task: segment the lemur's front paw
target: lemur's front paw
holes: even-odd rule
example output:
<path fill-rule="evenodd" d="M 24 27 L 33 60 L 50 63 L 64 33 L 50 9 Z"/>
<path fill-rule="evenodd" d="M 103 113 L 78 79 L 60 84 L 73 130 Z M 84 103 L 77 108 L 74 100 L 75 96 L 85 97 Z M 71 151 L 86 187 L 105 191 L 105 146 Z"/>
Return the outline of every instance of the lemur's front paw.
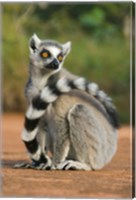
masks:
<path fill-rule="evenodd" d="M 51 169 L 52 161 L 49 156 L 45 155 L 41 155 L 40 159 L 38 160 L 40 161 L 35 161 L 34 159 L 32 165 L 33 169 L 46 170 L 50 170 Z"/>
<path fill-rule="evenodd" d="M 32 165 L 32 169 L 41 170 L 50 170 L 51 168 L 51 164 L 47 163 L 37 163 L 33 162 Z"/>
<path fill-rule="evenodd" d="M 32 165 L 32 169 L 43 170 L 50 170 L 51 168 L 52 161 L 51 160 L 47 155 L 41 155 L 40 159 L 37 161 L 33 160 Z"/>

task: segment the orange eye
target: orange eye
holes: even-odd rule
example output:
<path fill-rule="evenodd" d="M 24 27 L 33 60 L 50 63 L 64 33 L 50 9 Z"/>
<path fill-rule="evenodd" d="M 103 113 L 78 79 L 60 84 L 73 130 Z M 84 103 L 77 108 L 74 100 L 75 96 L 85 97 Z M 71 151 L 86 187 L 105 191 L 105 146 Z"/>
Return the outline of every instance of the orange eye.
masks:
<path fill-rule="evenodd" d="M 50 57 L 48 56 L 50 55 L 46 52 L 44 52 L 40 55 L 44 58 Z"/>
<path fill-rule="evenodd" d="M 63 56 L 61 55 L 60 56 L 59 54 L 58 59 L 60 62 L 63 60 Z"/>
<path fill-rule="evenodd" d="M 46 58 L 50 57 L 50 52 L 48 50 L 44 49 L 40 52 L 40 55 L 41 57 L 46 59 Z"/>

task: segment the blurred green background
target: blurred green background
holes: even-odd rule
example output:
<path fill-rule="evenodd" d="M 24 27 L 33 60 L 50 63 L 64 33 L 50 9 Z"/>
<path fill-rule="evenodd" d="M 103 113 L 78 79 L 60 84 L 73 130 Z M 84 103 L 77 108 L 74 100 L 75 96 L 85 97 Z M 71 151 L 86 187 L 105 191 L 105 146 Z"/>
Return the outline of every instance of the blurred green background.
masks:
<path fill-rule="evenodd" d="M 65 67 L 75 74 L 83 76 L 89 80 L 95 82 L 112 97 L 115 104 L 119 112 L 121 123 L 129 123 L 130 115 L 130 108 L 129 104 L 130 98 L 130 39 L 131 7 L 131 2 L 121 3 L 112 2 L 98 3 L 42 3 L 2 3 L 2 41 L 3 81 L 3 103 L 4 111 L 24 112 L 26 108 L 26 103 L 24 95 L 24 87 L 28 77 L 28 68 L 29 58 L 28 41 L 32 34 L 35 33 L 42 39 L 55 39 L 62 43 L 69 41 L 72 41 L 72 50 L 65 62 Z"/>

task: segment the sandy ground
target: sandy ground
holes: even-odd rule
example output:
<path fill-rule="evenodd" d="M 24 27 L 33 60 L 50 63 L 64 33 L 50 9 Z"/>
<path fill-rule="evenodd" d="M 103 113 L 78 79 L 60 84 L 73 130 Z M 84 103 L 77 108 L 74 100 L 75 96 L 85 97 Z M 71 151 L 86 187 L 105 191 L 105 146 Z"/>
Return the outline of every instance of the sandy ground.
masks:
<path fill-rule="evenodd" d="M 25 148 L 21 140 L 20 136 L 23 125 L 23 116 L 19 114 L 5 114 L 2 118 L 3 141 L 2 156 L 2 168 L 1 172 L 2 178 L 2 187 L 1 196 L 6 197 L 54 197 L 58 198 L 63 197 L 72 198 L 132 198 L 132 164 L 131 151 L 132 146 L 131 144 L 132 134 L 128 126 L 124 126 L 120 129 L 119 133 L 119 137 L 118 150 L 115 156 L 111 162 L 105 167 L 101 170 L 97 171 L 56 171 L 40 171 L 29 169 L 21 170 L 23 169 L 13 169 L 13 165 L 18 162 L 25 160 L 27 161 L 28 159 Z"/>

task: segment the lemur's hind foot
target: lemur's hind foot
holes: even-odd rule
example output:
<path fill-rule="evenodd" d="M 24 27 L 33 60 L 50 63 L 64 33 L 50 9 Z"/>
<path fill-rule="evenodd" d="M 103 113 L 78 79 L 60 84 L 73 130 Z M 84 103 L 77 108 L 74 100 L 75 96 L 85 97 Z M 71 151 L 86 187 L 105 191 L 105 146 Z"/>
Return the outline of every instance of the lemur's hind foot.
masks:
<path fill-rule="evenodd" d="M 91 170 L 90 166 L 87 165 L 83 163 L 76 161 L 71 160 L 67 160 L 63 162 L 56 165 L 58 166 L 54 167 L 53 168 L 53 169 L 60 170 L 85 170 L 86 171 Z"/>

